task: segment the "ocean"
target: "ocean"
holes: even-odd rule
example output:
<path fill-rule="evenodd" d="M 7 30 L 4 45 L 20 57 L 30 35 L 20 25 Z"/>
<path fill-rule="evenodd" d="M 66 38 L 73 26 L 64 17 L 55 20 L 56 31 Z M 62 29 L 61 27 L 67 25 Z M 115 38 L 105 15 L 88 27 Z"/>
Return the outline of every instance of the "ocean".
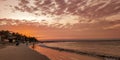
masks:
<path fill-rule="evenodd" d="M 66 42 L 57 42 L 43 43 L 39 43 L 39 45 L 36 50 L 43 54 L 48 56 L 51 60 L 120 60 L 120 41 L 118 40 L 114 41 L 116 40 L 109 40 L 111 41 L 107 40 L 101 40 L 103 41 L 98 40 L 100 41 L 76 41 L 78 42 L 73 41 L 72 43 L 72 41 L 68 42 L 70 41 Z"/>

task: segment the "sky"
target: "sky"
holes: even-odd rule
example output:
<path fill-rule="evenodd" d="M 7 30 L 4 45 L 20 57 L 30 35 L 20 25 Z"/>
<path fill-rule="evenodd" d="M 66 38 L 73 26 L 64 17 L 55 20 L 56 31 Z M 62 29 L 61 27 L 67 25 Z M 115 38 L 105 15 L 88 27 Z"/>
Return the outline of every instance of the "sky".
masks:
<path fill-rule="evenodd" d="M 33 36 L 40 40 L 49 40 L 71 39 L 111 39 L 119 39 L 120 37 L 120 1 L 118 0 L 0 0 L 0 30 L 8 30 L 21 33 L 22 34 L 29 36 Z"/>

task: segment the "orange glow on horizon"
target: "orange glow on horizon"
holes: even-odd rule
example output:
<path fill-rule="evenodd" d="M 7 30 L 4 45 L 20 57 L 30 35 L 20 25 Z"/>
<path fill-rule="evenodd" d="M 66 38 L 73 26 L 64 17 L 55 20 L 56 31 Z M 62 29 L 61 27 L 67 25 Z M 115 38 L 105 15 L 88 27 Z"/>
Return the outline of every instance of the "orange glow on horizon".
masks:
<path fill-rule="evenodd" d="M 29 30 L 17 30 L 14 32 L 17 32 L 23 35 L 29 36 L 33 36 L 33 33 Z"/>

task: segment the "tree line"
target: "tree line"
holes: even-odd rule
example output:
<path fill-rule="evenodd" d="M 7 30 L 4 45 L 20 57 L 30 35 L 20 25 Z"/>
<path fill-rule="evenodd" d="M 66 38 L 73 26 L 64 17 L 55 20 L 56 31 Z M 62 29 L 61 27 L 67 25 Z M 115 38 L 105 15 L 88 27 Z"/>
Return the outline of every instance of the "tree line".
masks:
<path fill-rule="evenodd" d="M 1 30 L 0 33 L 0 42 L 3 42 L 8 41 L 10 43 L 15 43 L 13 42 L 19 41 L 21 43 L 29 42 L 29 43 L 33 42 L 37 42 L 37 39 L 34 37 L 24 35 L 17 32 L 14 32 L 6 30 Z"/>

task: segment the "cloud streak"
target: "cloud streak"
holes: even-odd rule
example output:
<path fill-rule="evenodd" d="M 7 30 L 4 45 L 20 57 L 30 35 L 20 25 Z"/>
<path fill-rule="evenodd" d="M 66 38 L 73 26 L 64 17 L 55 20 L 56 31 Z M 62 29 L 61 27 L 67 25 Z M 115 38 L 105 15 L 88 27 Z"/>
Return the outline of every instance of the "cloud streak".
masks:
<path fill-rule="evenodd" d="M 120 33 L 120 25 L 119 27 L 120 21 L 116 21 L 112 22 L 113 21 L 107 22 L 109 21 L 104 21 L 104 23 L 99 22 L 93 23 L 80 23 L 72 25 L 68 24 L 59 28 L 58 27 L 62 25 L 57 24 L 49 25 L 51 26 L 43 25 L 42 25 L 37 22 L 24 21 L 16 20 L 6 19 L 2 19 L 1 18 L 0 23 L 1 24 L 1 22 L 5 22 L 7 23 L 3 25 L 0 25 L 0 30 L 2 29 L 7 30 L 18 32 L 24 34 L 28 36 L 34 36 L 38 38 L 39 39 L 88 39 L 92 38 L 90 39 L 96 38 L 94 39 L 103 38 L 119 38 L 120 36 L 119 31 Z M 18 25 L 14 25 L 15 22 Z M 105 28 L 107 29 L 104 29 Z"/>
<path fill-rule="evenodd" d="M 106 21 L 102 22 L 104 21 L 93 23 L 82 23 L 80 22 L 76 24 L 70 25 L 72 24 L 68 24 L 63 26 L 62 24 L 56 23 L 55 23 L 51 25 L 47 25 L 41 24 L 38 22 L 33 22 L 24 20 L 20 21 L 22 20 L 5 19 L 0 19 L 0 28 L 5 30 L 5 29 L 8 30 L 17 32 L 30 36 L 34 36 L 38 38 L 39 39 L 87 39 L 92 38 L 90 39 L 97 38 L 116 38 L 120 37 L 119 31 L 120 33 L 120 29 L 119 26 L 120 28 L 119 22 L 120 24 L 120 20 L 112 21 Z"/>
<path fill-rule="evenodd" d="M 101 0 L 41 0 L 43 1 L 38 0 L 34 0 L 34 3 L 33 1 L 31 5 L 30 2 L 32 0 L 27 1 L 29 0 L 20 0 L 19 3 L 19 5 L 14 7 L 16 8 L 15 9 L 17 10 L 24 11 L 28 12 L 33 13 L 40 11 L 42 11 L 39 13 L 44 14 L 59 15 L 68 14 L 81 16 L 91 18 L 99 18 L 108 16 L 116 14 L 120 12 L 120 6 L 119 8 L 120 3 L 116 3 L 119 2 L 120 2 L 119 0 L 113 0 L 115 1 L 111 0 L 103 0 L 105 1 Z"/>

